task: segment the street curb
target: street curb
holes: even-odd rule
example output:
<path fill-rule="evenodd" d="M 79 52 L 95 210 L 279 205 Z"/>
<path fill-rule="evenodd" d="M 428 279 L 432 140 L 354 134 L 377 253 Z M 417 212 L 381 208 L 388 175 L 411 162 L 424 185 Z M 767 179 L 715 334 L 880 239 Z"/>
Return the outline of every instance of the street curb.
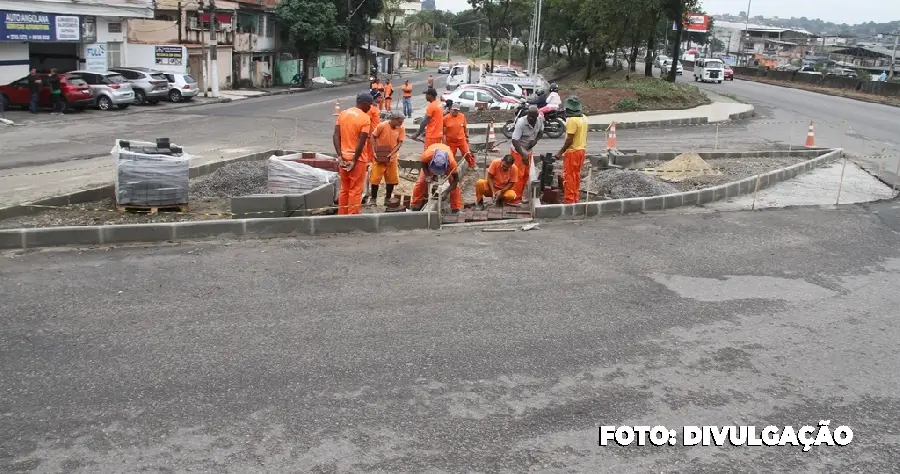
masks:
<path fill-rule="evenodd" d="M 694 117 L 675 119 L 637 122 L 615 122 L 617 130 L 658 128 L 705 125 L 717 123 L 718 122 L 711 122 L 707 116 L 701 117 Z M 747 111 L 738 113 L 730 114 L 728 120 L 733 121 L 751 118 L 756 116 L 755 108 L 751 105 L 747 104 L 752 108 Z M 596 124 L 589 124 L 588 132 L 597 133 L 605 133 L 608 129 L 612 121 L 609 122 Z M 470 135 L 475 134 L 485 134 L 487 129 L 487 124 L 478 124 L 483 126 L 468 126 L 468 132 Z M 495 123 L 495 133 L 503 133 L 497 130 L 503 126 Z"/>
<path fill-rule="evenodd" d="M 46 247 L 77 246 L 95 246 L 130 243 L 178 242 L 217 238 L 265 238 L 304 235 L 312 236 L 338 234 L 369 233 L 433 229 L 439 228 L 440 222 L 439 213 L 432 211 L 280 218 L 240 219 L 98 226 L 56 227 L 0 230 L 0 249 L 26 249 Z"/>
<path fill-rule="evenodd" d="M 752 79 L 748 79 L 747 76 L 734 76 L 739 80 L 756 83 L 798 90 L 835 97 L 845 98 L 862 102 L 882 105 L 900 108 L 900 104 L 886 103 L 871 99 L 843 95 L 835 92 L 812 90 L 794 86 L 789 81 L 764 81 Z"/>
<path fill-rule="evenodd" d="M 0 220 L 40 213 L 42 209 L 31 206 L 52 206 L 57 207 L 98 201 L 108 198 L 114 198 L 114 184 L 108 184 L 26 203 L 0 208 Z M 289 152 L 281 150 L 268 150 L 266 151 L 222 160 L 205 164 L 192 166 L 189 171 L 189 178 L 194 178 L 208 174 L 224 166 L 235 162 L 264 160 L 274 155 L 280 156 Z"/>
<path fill-rule="evenodd" d="M 788 180 L 841 158 L 843 149 L 831 149 L 829 150 L 812 150 L 819 153 L 826 152 L 817 157 L 783 168 L 771 171 L 762 175 L 750 177 L 709 188 L 666 195 L 569 204 L 545 204 L 535 203 L 534 219 L 570 219 L 574 218 L 620 216 L 627 214 L 667 210 L 682 207 L 699 206 L 726 199 L 750 194 L 778 183 Z M 740 157 L 757 157 L 770 156 L 777 152 L 763 151 L 761 152 L 742 152 L 718 153 L 717 156 Z M 809 154 L 810 150 L 800 150 L 795 152 L 778 152 L 778 156 Z"/>

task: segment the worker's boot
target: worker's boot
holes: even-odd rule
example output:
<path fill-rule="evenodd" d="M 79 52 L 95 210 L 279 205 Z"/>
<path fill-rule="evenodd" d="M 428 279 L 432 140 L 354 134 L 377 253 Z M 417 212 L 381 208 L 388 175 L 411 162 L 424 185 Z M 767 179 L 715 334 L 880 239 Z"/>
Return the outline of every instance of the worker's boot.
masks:
<path fill-rule="evenodd" d="M 378 190 L 379 186 L 377 185 L 371 185 L 370 194 L 368 201 L 367 199 L 367 204 L 370 204 L 375 205 L 377 201 Z"/>
<path fill-rule="evenodd" d="M 386 202 L 392 198 L 393 196 L 393 190 L 395 185 L 391 184 L 386 184 L 386 188 L 385 201 Z"/>
<path fill-rule="evenodd" d="M 480 201 L 476 203 L 475 208 L 478 211 L 482 211 L 485 209 L 483 201 Z"/>

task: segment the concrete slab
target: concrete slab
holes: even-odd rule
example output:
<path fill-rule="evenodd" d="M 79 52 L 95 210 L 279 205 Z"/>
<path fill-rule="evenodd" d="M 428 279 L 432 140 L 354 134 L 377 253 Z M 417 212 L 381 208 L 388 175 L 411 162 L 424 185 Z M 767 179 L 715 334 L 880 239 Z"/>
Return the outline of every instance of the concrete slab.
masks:
<path fill-rule="evenodd" d="M 24 230 L 26 248 L 49 247 L 55 247 L 75 245 L 98 245 L 102 244 L 100 227 L 90 226 L 88 227 L 61 227 L 29 229 Z"/>
<path fill-rule="evenodd" d="M 245 223 L 245 236 L 263 237 L 279 235 L 283 236 L 288 235 L 313 235 L 313 220 L 319 218 L 307 217 L 293 217 L 289 218 L 268 218 L 246 219 L 242 221 Z"/>
<path fill-rule="evenodd" d="M 215 220 L 213 221 L 181 222 L 173 224 L 174 229 L 175 240 L 191 240 L 215 237 L 224 238 L 236 238 L 244 235 L 244 220 Z"/>
<path fill-rule="evenodd" d="M 171 241 L 175 241 L 175 229 L 173 224 L 132 224 L 134 225 L 102 226 L 102 243 L 107 244 L 139 242 L 150 242 Z"/>

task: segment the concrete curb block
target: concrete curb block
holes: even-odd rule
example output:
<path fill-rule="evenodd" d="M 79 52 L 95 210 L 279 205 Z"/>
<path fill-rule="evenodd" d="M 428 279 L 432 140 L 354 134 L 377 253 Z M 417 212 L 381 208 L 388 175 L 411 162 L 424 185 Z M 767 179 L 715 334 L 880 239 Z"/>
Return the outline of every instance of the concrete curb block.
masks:
<path fill-rule="evenodd" d="M 746 195 L 784 181 L 788 180 L 841 158 L 843 149 L 798 150 L 793 156 L 804 156 L 814 152 L 816 157 L 788 167 L 771 171 L 759 176 L 758 183 L 755 176 L 709 188 L 698 190 L 659 196 L 601 201 L 573 204 L 554 204 L 548 205 L 536 203 L 534 211 L 534 219 L 566 219 L 590 217 L 605 217 L 652 211 L 662 211 L 687 206 L 699 206 L 724 199 Z M 730 156 L 756 157 L 791 154 L 792 152 L 779 153 L 775 152 L 732 152 Z M 726 154 L 717 152 L 718 157 Z"/>
<path fill-rule="evenodd" d="M 35 214 L 43 210 L 28 205 L 48 206 L 63 206 L 98 201 L 108 198 L 114 198 L 114 184 L 109 184 L 70 193 L 64 195 L 47 198 L 23 204 L 0 208 L 0 220 Z M 192 166 L 188 172 L 191 179 L 211 173 L 228 164 L 243 161 L 256 161 L 268 159 L 272 155 L 282 155 L 290 152 L 279 150 L 270 150 L 266 151 L 237 157 L 201 165 Z"/>
<path fill-rule="evenodd" d="M 375 214 L 364 214 L 344 216 L 323 216 L 284 218 L 239 219 L 143 224 L 0 230 L 0 249 L 25 249 L 45 247 L 75 246 L 95 246 L 112 244 L 192 241 L 213 238 L 234 238 L 247 237 L 252 238 L 283 237 L 293 235 L 306 235 L 310 236 L 334 234 L 363 233 L 436 229 L 441 225 L 437 211 L 422 211 Z"/>
<path fill-rule="evenodd" d="M 725 151 L 709 152 L 696 152 L 703 160 L 712 160 L 716 158 L 756 158 L 782 156 L 793 156 L 814 158 L 831 149 L 817 148 L 802 148 L 793 150 L 779 150 L 752 152 L 729 152 Z M 611 158 L 611 163 L 626 168 L 636 168 L 641 167 L 641 164 L 651 161 L 667 161 L 675 158 L 681 154 L 680 152 L 656 152 L 640 154 L 635 151 L 634 153 L 614 155 Z"/>

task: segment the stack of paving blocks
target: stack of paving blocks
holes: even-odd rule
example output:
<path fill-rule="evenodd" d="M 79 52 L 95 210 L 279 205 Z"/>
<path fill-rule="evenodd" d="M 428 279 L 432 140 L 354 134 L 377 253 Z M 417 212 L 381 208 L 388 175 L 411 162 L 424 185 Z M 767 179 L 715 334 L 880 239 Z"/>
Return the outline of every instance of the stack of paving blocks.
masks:
<path fill-rule="evenodd" d="M 155 143 L 118 140 L 112 154 L 116 157 L 116 173 L 115 190 L 117 204 L 121 206 L 152 207 L 181 206 L 189 202 L 189 179 L 190 157 L 179 147 L 170 144 L 169 139 L 161 138 Z"/>
<path fill-rule="evenodd" d="M 447 224 L 473 222 L 482 222 L 512 219 L 531 218 L 531 213 L 528 209 L 512 206 L 506 206 L 502 207 L 490 207 L 480 211 L 473 208 L 467 208 L 462 210 L 457 214 L 444 213 L 442 217 L 442 223 Z"/>

